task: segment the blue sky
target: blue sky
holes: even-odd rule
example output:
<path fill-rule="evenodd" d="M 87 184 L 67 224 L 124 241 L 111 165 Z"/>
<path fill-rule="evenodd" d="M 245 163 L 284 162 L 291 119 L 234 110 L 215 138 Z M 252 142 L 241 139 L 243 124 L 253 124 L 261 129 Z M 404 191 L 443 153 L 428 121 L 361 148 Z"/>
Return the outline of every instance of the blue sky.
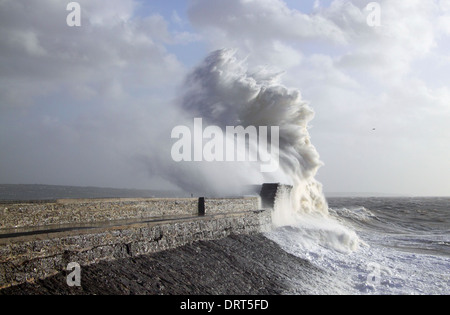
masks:
<path fill-rule="evenodd" d="M 168 1 L 160 0 L 154 0 L 150 1 L 140 0 L 135 12 L 137 16 L 145 17 L 151 15 L 162 15 L 167 22 L 169 30 L 174 33 L 179 32 L 192 32 L 194 31 L 191 26 L 187 15 L 188 5 L 189 2 L 185 0 L 172 0 Z M 201 61 L 202 57 L 208 52 L 203 42 L 197 41 L 197 42 L 181 45 L 169 45 L 166 47 L 169 52 L 173 53 L 187 66 L 192 67 Z"/>
<path fill-rule="evenodd" d="M 156 14 L 162 15 L 169 24 L 168 27 L 173 32 L 194 32 L 189 20 L 188 13 L 189 1 L 185 0 L 172 0 L 168 1 L 160 0 L 154 0 L 150 1 L 140 0 L 135 15 L 143 17 Z M 197 41 L 197 42 L 186 44 L 181 47 L 178 45 L 171 45 L 167 47 L 168 50 L 176 55 L 185 64 L 191 67 L 201 61 L 203 55 L 209 52 L 203 41 Z M 332 0 L 324 0 L 320 1 L 314 0 L 305 0 L 301 1 L 297 0 L 288 0 L 284 2 L 292 9 L 297 10 L 303 13 L 312 14 L 314 11 L 315 2 L 319 3 L 321 7 L 327 7 L 331 4 Z M 311 50 L 317 49 L 317 47 L 305 45 L 304 49 Z"/>

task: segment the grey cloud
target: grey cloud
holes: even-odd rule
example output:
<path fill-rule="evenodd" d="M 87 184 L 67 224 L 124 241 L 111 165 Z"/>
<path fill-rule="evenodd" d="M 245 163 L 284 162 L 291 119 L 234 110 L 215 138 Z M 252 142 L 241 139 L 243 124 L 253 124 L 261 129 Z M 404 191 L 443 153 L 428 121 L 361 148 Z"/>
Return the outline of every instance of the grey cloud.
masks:
<path fill-rule="evenodd" d="M 413 194 L 447 194 L 449 187 L 447 181 L 448 174 L 445 160 L 450 158 L 446 137 L 450 132 L 448 125 L 442 122 L 449 118 L 448 57 L 448 34 L 442 18 L 449 14 L 442 1 L 415 1 L 389 0 L 381 1 L 382 27 L 370 27 L 366 20 L 369 13 L 365 8 L 369 2 L 364 0 L 347 1 L 333 0 L 330 5 L 317 7 L 312 14 L 307 15 L 291 9 L 282 1 L 269 0 L 259 1 L 234 0 L 226 3 L 198 0 L 191 5 L 190 17 L 192 22 L 202 33 L 212 48 L 233 47 L 248 55 L 250 62 L 273 65 L 286 72 L 282 82 L 299 88 L 316 113 L 311 136 L 325 164 L 318 174 L 327 191 L 357 190 Z M 429 171 L 422 170 L 425 165 Z"/>
<path fill-rule="evenodd" d="M 98 1 L 81 2 L 83 10 L 83 25 L 78 28 L 71 28 L 66 25 L 65 18 L 68 13 L 60 2 L 48 1 L 35 2 L 23 1 L 3 1 L 0 8 L 1 15 L 9 17 L 1 20 L 0 39 L 2 43 L 0 50 L 1 78 L 2 86 L 6 86 L 1 106 L 10 106 L 16 92 L 13 87 L 17 86 L 31 100 L 33 96 L 43 94 L 33 90 L 36 83 L 41 86 L 40 90 L 64 88 L 70 90 L 72 86 L 98 86 L 108 81 L 109 78 L 116 78 L 125 89 L 127 85 L 153 86 L 170 82 L 173 76 L 183 71 L 183 67 L 174 56 L 169 55 L 162 44 L 169 37 L 167 27 L 162 17 L 156 16 L 141 19 L 123 20 L 109 18 L 109 23 L 92 23 L 89 18 L 103 14 L 104 7 L 98 5 Z M 92 11 L 96 4 L 100 12 Z"/>
<path fill-rule="evenodd" d="M 172 110 L 170 100 L 174 97 L 173 91 L 186 71 L 175 56 L 167 52 L 165 44 L 172 37 L 163 18 L 157 15 L 142 18 L 133 16 L 137 2 L 119 0 L 111 2 L 92 0 L 80 2 L 82 9 L 82 27 L 69 28 L 66 24 L 66 3 L 58 1 L 5 0 L 0 2 L 0 116 L 0 143 L 2 147 L 0 158 L 0 182 L 13 183 L 35 183 L 121 187 L 147 187 L 155 184 L 151 174 L 139 160 L 139 156 L 158 151 L 169 139 L 170 133 L 164 134 L 166 122 L 169 126 L 176 115 Z"/>

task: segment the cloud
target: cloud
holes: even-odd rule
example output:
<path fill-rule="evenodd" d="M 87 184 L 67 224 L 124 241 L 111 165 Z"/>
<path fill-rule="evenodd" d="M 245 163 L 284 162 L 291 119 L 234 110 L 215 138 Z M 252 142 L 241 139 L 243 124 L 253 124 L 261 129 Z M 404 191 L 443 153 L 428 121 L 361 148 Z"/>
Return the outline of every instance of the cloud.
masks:
<path fill-rule="evenodd" d="M 167 51 L 166 44 L 173 41 L 174 35 L 169 31 L 167 21 L 158 14 L 142 17 L 134 14 L 139 5 L 134 1 L 79 1 L 82 9 L 82 26 L 71 28 L 66 25 L 66 3 L 50 0 L 36 2 L 23 0 L 5 0 L 0 2 L 0 116 L 0 143 L 3 147 L 0 162 L 0 182 L 13 183 L 37 183 L 126 187 L 146 187 L 152 184 L 151 175 L 140 162 L 138 157 L 151 152 L 157 152 L 160 146 L 162 127 L 176 116 L 170 106 L 176 87 L 185 73 L 185 69 L 175 56 Z"/>
<path fill-rule="evenodd" d="M 320 3 L 310 15 L 290 8 L 282 1 L 275 0 L 253 1 L 235 0 L 216 6 L 209 1 L 192 1 L 189 16 L 193 25 L 202 32 L 212 48 L 233 47 L 252 60 L 284 70 L 283 82 L 290 86 L 298 87 L 317 113 L 313 123 L 312 138 L 326 166 L 318 173 L 327 190 L 340 190 L 339 181 L 347 180 L 346 190 L 388 191 L 419 194 L 432 192 L 443 194 L 450 189 L 442 171 L 444 160 L 450 158 L 444 135 L 450 134 L 450 128 L 443 122 L 449 119 L 448 90 L 450 60 L 448 54 L 447 1 L 410 1 L 392 0 L 380 1 L 382 26 L 372 28 L 366 23 L 369 12 L 365 9 L 369 1 L 362 0 L 346 1 L 336 0 L 327 5 Z M 430 172 L 417 172 L 417 180 L 407 180 L 408 170 L 418 169 L 427 164 Z M 393 161 L 411 161 L 410 155 L 415 155 L 414 163 L 399 163 Z M 430 177 L 434 178 L 433 189 L 428 186 Z M 422 147 L 420 155 L 413 152 Z"/>
<path fill-rule="evenodd" d="M 223 2 L 217 1 L 197 0 L 191 2 L 189 9 L 189 18 L 194 27 L 202 31 L 215 49 L 224 47 L 239 48 L 242 55 L 252 53 L 252 62 L 259 64 L 264 61 L 280 67 L 298 65 L 301 61 L 301 53 L 290 45 L 286 45 L 286 42 L 294 43 L 301 43 L 305 41 L 331 41 L 335 43 L 347 42 L 346 36 L 332 21 L 325 19 L 319 15 L 309 15 L 289 8 L 282 0 L 252 0 L 248 1 L 234 0 Z"/>
<path fill-rule="evenodd" d="M 150 159 L 159 159 L 170 141 L 166 134 L 183 120 L 172 101 L 187 72 L 180 60 L 200 60 L 204 43 L 211 50 L 234 47 L 249 66 L 249 74 L 280 73 L 280 82 L 287 86 L 298 87 L 316 113 L 311 132 L 313 141 L 325 163 L 319 174 L 327 190 L 340 190 L 339 182 L 344 178 L 347 190 L 370 190 L 419 193 L 423 191 L 448 192 L 448 148 L 450 92 L 448 86 L 450 69 L 449 46 L 449 6 L 446 0 L 423 1 L 381 0 L 381 27 L 370 27 L 366 24 L 368 0 L 341 1 L 316 1 L 314 11 L 308 14 L 292 8 L 282 0 L 231 0 L 227 1 L 193 0 L 189 2 L 188 21 L 180 21 L 179 7 L 166 17 L 156 13 L 142 14 L 140 2 L 131 0 L 80 0 L 82 11 L 82 27 L 72 29 L 66 25 L 66 3 L 56 1 L 1 0 L 0 5 L 0 145 L 4 149 L 0 158 L 0 182 L 34 182 L 128 186 L 146 186 L 159 169 L 148 167 Z M 415 179 L 408 178 L 408 172 L 418 175 Z M 193 45 L 184 51 L 184 45 Z"/>
<path fill-rule="evenodd" d="M 30 105 L 36 96 L 41 96 L 51 91 L 62 89 L 75 95 L 78 91 L 85 91 L 85 97 L 102 90 L 101 86 L 112 84 L 111 89 L 120 89 L 127 90 L 129 86 L 141 86 L 141 88 L 167 84 L 174 76 L 184 71 L 182 66 L 173 55 L 168 54 L 163 43 L 170 40 L 167 24 L 161 16 L 155 15 L 144 18 L 132 18 L 135 5 L 133 1 L 115 1 L 114 6 L 100 1 L 80 1 L 82 9 L 82 26 L 78 28 L 70 28 L 65 23 L 65 18 L 68 13 L 63 5 L 56 1 L 29 2 L 25 1 L 7 1 L 1 3 L 1 25 L 0 38 L 3 44 L 0 49 L 1 69 L 1 81 L 4 88 L 0 102 L 1 107 L 21 105 Z M 15 98 L 16 94 L 22 94 L 21 98 Z"/>

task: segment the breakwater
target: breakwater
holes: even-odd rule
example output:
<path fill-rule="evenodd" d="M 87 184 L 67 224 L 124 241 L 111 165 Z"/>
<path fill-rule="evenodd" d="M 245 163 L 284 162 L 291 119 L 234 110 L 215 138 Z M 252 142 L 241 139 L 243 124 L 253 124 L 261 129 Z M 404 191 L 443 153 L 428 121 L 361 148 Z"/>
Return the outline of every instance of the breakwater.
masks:
<path fill-rule="evenodd" d="M 11 202 L 0 204 L 0 289 L 53 276 L 66 270 L 68 264 L 73 262 L 84 266 L 165 251 L 198 241 L 218 240 L 233 235 L 247 235 L 260 233 L 269 229 L 272 221 L 272 212 L 270 208 L 263 207 L 259 196 L 221 199 L 198 198 L 172 199 L 135 199 L 61 200 L 41 202 Z"/>

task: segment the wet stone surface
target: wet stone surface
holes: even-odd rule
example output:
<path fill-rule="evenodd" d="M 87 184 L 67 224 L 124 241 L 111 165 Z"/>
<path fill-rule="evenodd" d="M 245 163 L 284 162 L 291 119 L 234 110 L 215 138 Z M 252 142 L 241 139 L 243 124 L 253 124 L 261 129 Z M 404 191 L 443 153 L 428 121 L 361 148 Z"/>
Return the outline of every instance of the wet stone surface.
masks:
<path fill-rule="evenodd" d="M 66 280 L 69 270 L 43 280 L 38 280 L 34 283 L 28 283 L 1 290 L 0 295 L 20 295 L 24 294 L 55 295 L 215 295 L 262 295 L 285 294 L 310 294 L 299 286 L 295 288 L 291 284 L 315 281 L 315 277 L 321 277 L 322 271 L 314 267 L 310 263 L 285 252 L 276 244 L 261 234 L 252 235 L 233 235 L 223 239 L 211 241 L 200 241 L 174 249 L 143 256 L 120 259 L 109 262 L 102 262 L 81 268 L 81 287 L 68 287 Z"/>

